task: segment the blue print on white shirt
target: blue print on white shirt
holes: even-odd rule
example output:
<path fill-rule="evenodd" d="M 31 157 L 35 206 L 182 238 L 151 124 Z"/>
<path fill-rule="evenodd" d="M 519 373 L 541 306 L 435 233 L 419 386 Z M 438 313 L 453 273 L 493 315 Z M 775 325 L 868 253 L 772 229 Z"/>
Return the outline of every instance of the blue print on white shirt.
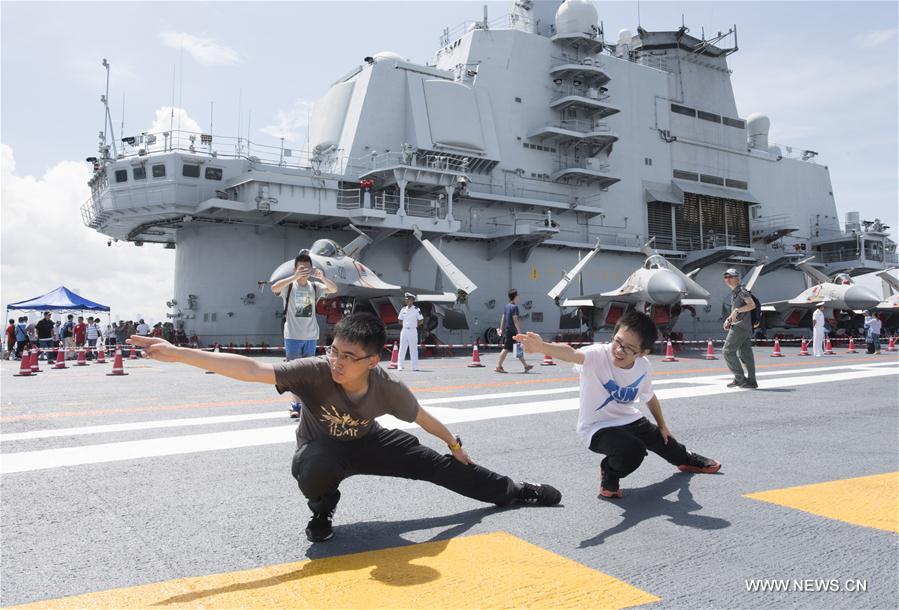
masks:
<path fill-rule="evenodd" d="M 638 393 L 639 385 L 645 376 L 645 373 L 632 383 L 624 387 L 620 387 L 615 381 L 611 379 L 603 384 L 603 387 L 609 392 L 609 396 L 603 404 L 599 406 L 596 410 L 600 410 L 613 400 L 619 403 L 628 403 L 633 402 L 636 398 Z"/>

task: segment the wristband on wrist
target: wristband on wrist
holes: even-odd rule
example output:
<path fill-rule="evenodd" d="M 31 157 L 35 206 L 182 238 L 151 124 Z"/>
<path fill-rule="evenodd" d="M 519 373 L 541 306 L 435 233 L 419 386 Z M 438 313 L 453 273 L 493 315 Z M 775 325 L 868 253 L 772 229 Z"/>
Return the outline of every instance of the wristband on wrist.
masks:
<path fill-rule="evenodd" d="M 458 436 L 459 435 L 455 436 L 455 443 L 447 445 L 450 450 L 454 452 L 459 450 L 462 446 L 462 442 L 460 437 Z"/>

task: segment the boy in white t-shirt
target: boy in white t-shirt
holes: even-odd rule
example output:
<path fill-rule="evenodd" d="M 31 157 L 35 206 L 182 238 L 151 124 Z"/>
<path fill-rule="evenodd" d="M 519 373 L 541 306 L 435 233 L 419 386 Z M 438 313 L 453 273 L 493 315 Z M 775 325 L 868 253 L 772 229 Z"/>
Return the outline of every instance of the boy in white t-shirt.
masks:
<path fill-rule="evenodd" d="M 649 449 L 684 472 L 715 473 L 722 467 L 719 462 L 689 451 L 672 436 L 665 423 L 660 404 L 652 389 L 652 372 L 648 356 L 657 335 L 656 326 L 647 315 L 631 310 L 621 317 L 616 325 L 611 343 L 590 345 L 577 351 L 567 344 L 546 343 L 535 333 L 520 334 L 515 337 L 528 353 L 543 353 L 555 359 L 575 363 L 580 379 L 580 404 L 577 431 L 583 443 L 592 451 L 606 455 L 601 464 L 600 498 L 622 498 L 618 481 L 638 469 Z M 637 407 L 638 403 L 645 403 L 658 425 L 653 424 L 645 418 Z"/>

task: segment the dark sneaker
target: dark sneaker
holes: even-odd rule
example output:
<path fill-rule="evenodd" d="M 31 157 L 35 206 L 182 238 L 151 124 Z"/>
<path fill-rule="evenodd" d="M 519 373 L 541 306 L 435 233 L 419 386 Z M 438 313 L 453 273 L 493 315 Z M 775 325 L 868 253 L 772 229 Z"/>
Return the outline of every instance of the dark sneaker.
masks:
<path fill-rule="evenodd" d="M 721 464 L 717 461 L 691 452 L 690 458 L 688 463 L 678 466 L 679 471 L 688 472 L 711 474 L 717 473 L 721 468 Z"/>
<path fill-rule="evenodd" d="M 331 518 L 333 513 L 314 513 L 307 525 L 305 531 L 308 540 L 312 542 L 322 542 L 330 539 L 333 535 L 332 521 Z"/>
<path fill-rule="evenodd" d="M 623 494 L 620 488 L 618 479 L 610 476 L 601 468 L 601 481 L 599 493 L 599 497 L 604 498 L 621 498 Z"/>
<path fill-rule="evenodd" d="M 748 389 L 758 389 L 758 385 L 756 381 L 754 380 L 747 380 L 742 383 L 740 387 Z"/>
<path fill-rule="evenodd" d="M 525 374 L 534 368 L 534 365 L 526 365 L 524 369 Z"/>
<path fill-rule="evenodd" d="M 516 498 L 517 501 L 524 504 L 535 504 L 541 506 L 550 506 L 558 504 L 561 500 L 562 496 L 558 490 L 547 484 L 535 484 L 521 481 Z"/>
<path fill-rule="evenodd" d="M 728 383 L 726 387 L 731 388 L 744 387 L 745 380 L 739 380 L 735 379 Z"/>

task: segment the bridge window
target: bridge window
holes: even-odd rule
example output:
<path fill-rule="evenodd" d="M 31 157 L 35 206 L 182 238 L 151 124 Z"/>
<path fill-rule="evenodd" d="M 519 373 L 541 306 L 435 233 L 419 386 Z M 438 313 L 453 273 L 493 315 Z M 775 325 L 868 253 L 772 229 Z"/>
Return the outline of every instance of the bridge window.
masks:
<path fill-rule="evenodd" d="M 200 174 L 200 166 L 195 164 L 183 164 L 182 174 L 184 177 L 199 178 Z"/>
<path fill-rule="evenodd" d="M 722 121 L 725 125 L 736 128 L 743 129 L 745 128 L 745 121 L 724 116 L 722 117 Z"/>
<path fill-rule="evenodd" d="M 696 116 L 696 112 L 694 109 L 683 106 L 676 104 L 671 104 L 671 112 L 695 118 Z"/>
<path fill-rule="evenodd" d="M 719 115 L 699 110 L 697 113 L 698 118 L 708 121 L 720 124 L 721 118 Z"/>
<path fill-rule="evenodd" d="M 748 184 L 746 181 L 731 179 L 726 179 L 725 182 L 728 187 L 746 190 L 748 189 Z"/>
<path fill-rule="evenodd" d="M 152 177 L 157 178 L 166 177 L 166 168 L 164 164 L 158 164 L 152 166 Z"/>
<path fill-rule="evenodd" d="M 699 181 L 699 177 L 698 173 L 684 171 L 675 169 L 673 172 L 673 177 L 675 178 L 694 181 Z"/>
<path fill-rule="evenodd" d="M 702 174 L 700 177 L 700 182 L 716 185 L 723 186 L 724 184 L 724 179 L 718 176 Z"/>
<path fill-rule="evenodd" d="M 133 167 L 133 180 L 142 180 L 146 179 L 146 170 L 144 166 Z"/>
<path fill-rule="evenodd" d="M 123 169 L 119 170 L 116 170 L 115 173 L 116 182 L 119 183 L 127 182 L 128 176 L 127 170 Z"/>
<path fill-rule="evenodd" d="M 205 170 L 205 178 L 211 180 L 215 180 L 219 181 L 222 180 L 223 174 L 222 168 L 208 167 Z"/>

